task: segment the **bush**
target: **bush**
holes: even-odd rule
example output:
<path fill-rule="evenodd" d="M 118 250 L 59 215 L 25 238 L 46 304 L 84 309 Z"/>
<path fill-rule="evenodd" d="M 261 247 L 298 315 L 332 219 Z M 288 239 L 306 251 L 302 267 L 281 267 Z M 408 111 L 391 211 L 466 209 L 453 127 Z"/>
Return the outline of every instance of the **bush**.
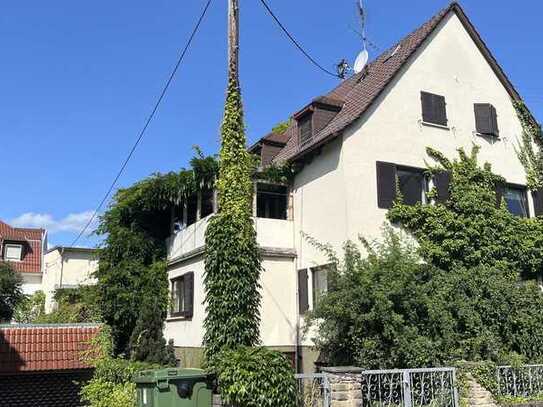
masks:
<path fill-rule="evenodd" d="M 93 379 L 85 386 L 83 388 L 81 392 L 81 400 L 90 407 L 136 407 L 136 387 L 134 383 L 128 382 L 116 384 L 99 379 Z"/>
<path fill-rule="evenodd" d="M 19 323 L 23 323 L 28 324 L 33 323 L 37 323 L 37 321 L 44 317 L 45 313 L 45 294 L 41 291 L 36 291 L 33 295 L 25 296 L 23 300 L 19 303 L 15 309 L 14 314 L 14 320 Z"/>
<path fill-rule="evenodd" d="M 421 262 L 416 248 L 402 240 L 398 234 L 388 229 L 383 242 L 371 245 L 369 257 L 363 258 L 358 248 L 352 243 L 346 244 L 344 259 L 330 275 L 330 291 L 323 296 L 309 317 L 309 323 L 318 326 L 317 345 L 329 363 L 336 365 L 356 365 L 369 368 L 388 368 L 441 366 L 456 360 L 489 360 L 506 364 L 519 355 L 525 361 L 537 362 L 543 360 L 543 315 L 539 311 L 543 306 L 543 295 L 535 283 L 519 283 L 516 276 L 491 267 L 460 267 L 451 272 Z"/>
<path fill-rule="evenodd" d="M 271 351 L 265 348 L 256 348 L 242 347 L 237 350 L 224 351 L 217 358 L 215 367 L 218 377 L 221 395 L 223 402 L 240 407 L 294 407 L 296 403 L 296 381 L 290 363 L 285 356 L 278 352 Z"/>
<path fill-rule="evenodd" d="M 0 261 L 0 322 L 10 322 L 12 319 L 16 308 L 18 304 L 24 301 L 25 297 L 22 290 L 22 278 L 9 264 Z"/>

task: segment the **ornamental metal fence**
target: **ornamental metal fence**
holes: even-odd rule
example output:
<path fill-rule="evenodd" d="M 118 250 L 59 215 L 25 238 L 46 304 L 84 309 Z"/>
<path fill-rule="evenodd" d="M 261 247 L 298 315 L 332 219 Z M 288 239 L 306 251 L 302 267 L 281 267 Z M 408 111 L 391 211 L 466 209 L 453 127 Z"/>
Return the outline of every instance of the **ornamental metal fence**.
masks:
<path fill-rule="evenodd" d="M 297 386 L 297 407 L 330 407 L 331 403 L 331 392 L 330 383 L 326 374 L 296 374 Z"/>
<path fill-rule="evenodd" d="M 406 407 L 458 407 L 458 393 L 456 385 L 456 373 L 454 368 L 429 368 L 423 369 L 379 370 L 365 371 L 361 373 L 362 405 L 366 407 L 387 407 L 391 406 Z"/>
<path fill-rule="evenodd" d="M 519 367 L 505 366 L 497 366 L 497 382 L 499 394 L 505 396 L 520 397 L 518 396 L 528 397 L 543 394 L 543 365 L 523 365 Z"/>

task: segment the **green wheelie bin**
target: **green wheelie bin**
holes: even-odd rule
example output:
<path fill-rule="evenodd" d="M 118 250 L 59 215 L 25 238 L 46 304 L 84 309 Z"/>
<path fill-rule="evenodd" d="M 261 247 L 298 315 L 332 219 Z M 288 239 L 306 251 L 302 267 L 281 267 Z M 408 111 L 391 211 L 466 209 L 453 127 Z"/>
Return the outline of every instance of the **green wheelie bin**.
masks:
<path fill-rule="evenodd" d="M 186 369 L 171 368 L 167 369 L 141 371 L 135 375 L 134 380 L 136 384 L 137 394 L 137 407 L 211 407 L 215 381 L 214 377 L 199 369 Z"/>

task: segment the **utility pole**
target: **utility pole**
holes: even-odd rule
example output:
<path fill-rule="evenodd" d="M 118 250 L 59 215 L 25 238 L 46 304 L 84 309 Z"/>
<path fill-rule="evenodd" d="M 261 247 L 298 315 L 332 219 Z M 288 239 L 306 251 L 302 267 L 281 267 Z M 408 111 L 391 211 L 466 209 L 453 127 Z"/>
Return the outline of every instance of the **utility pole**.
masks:
<path fill-rule="evenodd" d="M 229 0 L 228 25 L 228 75 L 230 79 L 235 79 L 237 85 L 239 88 L 239 15 L 239 0 Z"/>

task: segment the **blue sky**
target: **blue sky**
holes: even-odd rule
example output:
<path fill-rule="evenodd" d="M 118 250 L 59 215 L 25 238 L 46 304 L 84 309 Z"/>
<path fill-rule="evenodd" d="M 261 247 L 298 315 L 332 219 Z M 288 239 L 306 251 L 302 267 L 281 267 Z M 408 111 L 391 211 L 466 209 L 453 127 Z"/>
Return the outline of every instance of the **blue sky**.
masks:
<path fill-rule="evenodd" d="M 0 128 L 1 140 L 0 171 L 4 175 L 0 192 L 0 219 L 25 226 L 47 226 L 50 244 L 68 244 L 104 194 L 136 137 L 195 22 L 205 0 L 127 0 L 82 2 L 69 0 L 29 1 L 3 3 L 0 21 L 1 74 L 0 79 Z M 156 118 L 120 181 L 123 187 L 154 172 L 176 170 L 185 165 L 192 155 L 192 145 L 200 145 L 207 154 L 217 151 L 226 77 L 226 0 L 215 1 Z M 241 0 L 241 77 L 249 142 L 253 142 L 312 98 L 334 87 L 337 81 L 314 68 L 287 42 L 257 1 Z M 543 65 L 542 24 L 543 3 L 533 0 L 514 3 L 491 0 L 464 0 L 462 5 L 499 61 L 538 119 L 543 119 L 543 85 L 539 75 Z M 360 48 L 360 40 L 351 30 L 357 23 L 353 0 L 267 0 L 288 28 L 323 65 L 330 69 L 342 58 L 353 60 Z M 440 0 L 365 0 L 368 13 L 368 37 L 383 50 L 424 22 L 448 2 Z M 84 238 L 79 244 L 92 245 L 96 240 Z"/>

